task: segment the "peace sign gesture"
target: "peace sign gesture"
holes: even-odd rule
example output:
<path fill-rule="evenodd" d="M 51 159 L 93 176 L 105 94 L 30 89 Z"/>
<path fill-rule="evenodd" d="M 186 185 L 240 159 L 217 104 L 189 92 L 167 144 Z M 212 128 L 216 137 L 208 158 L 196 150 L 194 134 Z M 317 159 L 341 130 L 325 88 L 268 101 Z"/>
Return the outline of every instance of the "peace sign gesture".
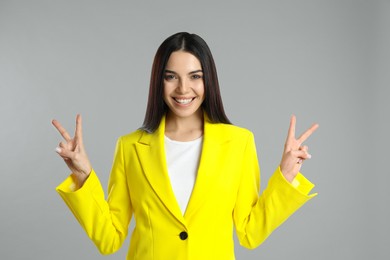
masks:
<path fill-rule="evenodd" d="M 56 128 L 64 139 L 64 141 L 60 142 L 58 147 L 56 148 L 56 152 L 63 158 L 68 167 L 72 172 L 76 180 L 78 188 L 80 188 L 88 177 L 92 169 L 92 168 L 87 155 L 83 144 L 82 133 L 82 120 L 81 115 L 78 114 L 76 117 L 76 128 L 74 137 L 72 138 L 62 125 L 56 120 L 53 120 L 52 123 Z"/>
<path fill-rule="evenodd" d="M 285 178 L 291 183 L 300 170 L 302 165 L 303 161 L 312 157 L 308 152 L 308 146 L 302 146 L 303 142 L 320 126 L 318 124 L 314 124 L 307 130 L 297 139 L 295 137 L 295 132 L 296 118 L 293 114 L 290 121 L 290 126 L 288 131 L 288 135 L 285 144 L 282 159 L 280 164 L 280 168 Z"/>

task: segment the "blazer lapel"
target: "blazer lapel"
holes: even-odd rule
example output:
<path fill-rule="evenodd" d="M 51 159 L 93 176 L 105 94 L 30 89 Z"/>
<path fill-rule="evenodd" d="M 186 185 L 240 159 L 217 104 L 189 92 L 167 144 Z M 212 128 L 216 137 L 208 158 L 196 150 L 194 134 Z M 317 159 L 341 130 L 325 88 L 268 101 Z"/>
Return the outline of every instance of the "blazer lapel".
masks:
<path fill-rule="evenodd" d="M 163 117 L 159 127 L 154 133 L 150 134 L 145 132 L 141 137 L 136 146 L 137 153 L 141 162 L 145 175 L 150 185 L 162 202 L 175 218 L 184 223 L 184 219 L 174 194 L 172 188 L 169 178 L 166 162 L 164 139 L 165 127 L 165 117 Z"/>
<path fill-rule="evenodd" d="M 206 114 L 204 114 L 204 133 L 202 151 L 195 184 L 194 188 L 192 192 L 191 197 L 184 216 L 188 220 L 196 211 L 206 200 L 209 194 L 209 192 L 213 187 L 218 179 L 220 172 L 218 169 L 218 164 L 220 156 L 223 155 L 223 145 L 227 140 L 220 131 L 221 129 L 218 124 L 214 124 L 210 122 Z"/>

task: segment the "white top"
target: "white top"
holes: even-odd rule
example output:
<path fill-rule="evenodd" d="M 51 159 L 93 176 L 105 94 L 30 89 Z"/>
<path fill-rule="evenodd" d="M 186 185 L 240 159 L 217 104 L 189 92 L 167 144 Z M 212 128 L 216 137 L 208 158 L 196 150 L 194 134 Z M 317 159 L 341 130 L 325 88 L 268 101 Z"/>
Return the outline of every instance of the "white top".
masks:
<path fill-rule="evenodd" d="M 184 216 L 184 214 L 186 209 L 195 183 L 201 154 L 203 137 L 197 139 L 192 141 L 184 142 L 172 140 L 165 136 L 165 148 L 168 171 L 172 188 L 180 208 Z"/>

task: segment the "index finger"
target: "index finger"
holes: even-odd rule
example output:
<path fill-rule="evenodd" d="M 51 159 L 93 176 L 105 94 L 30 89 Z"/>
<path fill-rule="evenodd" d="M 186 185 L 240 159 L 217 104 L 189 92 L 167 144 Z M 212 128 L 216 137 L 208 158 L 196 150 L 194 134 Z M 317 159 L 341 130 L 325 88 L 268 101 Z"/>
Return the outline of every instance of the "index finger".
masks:
<path fill-rule="evenodd" d="M 80 114 L 77 114 L 76 119 L 76 125 L 75 134 L 75 138 L 80 140 L 81 142 L 82 140 L 82 119 Z"/>
<path fill-rule="evenodd" d="M 318 124 L 313 124 L 310 128 L 303 133 L 298 139 L 298 142 L 302 144 L 319 126 Z"/>
<path fill-rule="evenodd" d="M 69 134 L 66 130 L 58 121 L 54 119 L 53 121 L 52 119 L 52 123 L 59 132 L 64 139 L 68 142 L 72 139 L 71 138 Z"/>

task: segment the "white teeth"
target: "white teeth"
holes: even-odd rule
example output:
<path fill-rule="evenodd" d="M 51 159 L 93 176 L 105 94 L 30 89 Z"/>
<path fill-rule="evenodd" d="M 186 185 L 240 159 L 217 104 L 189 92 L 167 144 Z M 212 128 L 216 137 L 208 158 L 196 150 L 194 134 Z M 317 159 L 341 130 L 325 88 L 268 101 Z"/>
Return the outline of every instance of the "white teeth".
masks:
<path fill-rule="evenodd" d="M 176 101 L 181 104 L 186 104 L 190 103 L 193 99 L 192 98 L 190 99 L 179 99 L 175 98 Z"/>

